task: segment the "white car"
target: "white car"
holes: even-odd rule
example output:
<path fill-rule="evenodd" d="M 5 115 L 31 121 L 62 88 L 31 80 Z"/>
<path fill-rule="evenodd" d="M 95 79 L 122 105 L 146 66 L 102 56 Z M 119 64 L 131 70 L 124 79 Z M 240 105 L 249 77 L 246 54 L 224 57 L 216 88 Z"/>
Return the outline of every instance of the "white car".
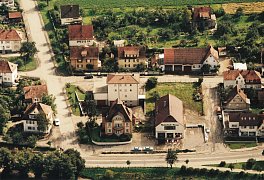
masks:
<path fill-rule="evenodd" d="M 55 126 L 59 126 L 60 124 L 60 120 L 57 118 L 54 119 L 54 124 Z"/>

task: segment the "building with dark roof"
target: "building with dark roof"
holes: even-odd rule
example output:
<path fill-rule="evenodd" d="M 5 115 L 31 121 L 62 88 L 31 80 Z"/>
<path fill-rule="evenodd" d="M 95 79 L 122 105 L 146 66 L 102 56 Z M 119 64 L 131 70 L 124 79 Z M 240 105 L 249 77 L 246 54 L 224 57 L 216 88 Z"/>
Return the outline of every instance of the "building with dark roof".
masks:
<path fill-rule="evenodd" d="M 206 64 L 210 65 L 212 70 L 213 69 L 218 65 L 218 58 L 219 60 L 218 52 L 211 46 L 209 46 L 205 48 L 165 48 L 164 51 L 164 66 L 163 70 L 166 72 L 188 72 L 197 71 L 201 70 L 202 66 Z"/>
<path fill-rule="evenodd" d="M 103 118 L 102 125 L 102 129 L 106 135 L 110 135 L 115 134 L 119 136 L 122 134 L 132 134 L 133 118 L 133 113 L 131 109 L 125 106 L 123 102 L 119 99 L 116 99 L 112 104 L 108 112 Z"/>
<path fill-rule="evenodd" d="M 70 25 L 68 26 L 69 38 L 69 46 L 92 46 L 94 43 L 94 33 L 93 26 L 91 25 Z"/>
<path fill-rule="evenodd" d="M 155 135 L 159 142 L 166 141 L 171 141 L 171 142 L 184 137 L 184 128 L 185 130 L 184 115 L 183 103 L 181 100 L 174 96 L 170 94 L 167 95 L 162 97 L 155 103 Z"/>
<path fill-rule="evenodd" d="M 61 25 L 78 24 L 82 24 L 82 17 L 80 15 L 79 5 L 63 5 L 61 6 L 60 7 L 60 11 Z"/>
<path fill-rule="evenodd" d="M 101 62 L 99 59 L 99 48 L 97 47 L 91 47 L 73 46 L 75 47 L 70 47 L 70 61 L 71 65 L 74 70 L 80 70 L 97 71 L 100 67 L 101 69 Z"/>
<path fill-rule="evenodd" d="M 224 116 L 224 121 L 223 121 L 225 133 L 226 136 L 240 136 L 249 137 L 247 136 L 253 137 L 260 136 L 264 136 L 264 114 L 256 114 L 248 112 L 234 112 L 230 113 L 225 113 Z"/>

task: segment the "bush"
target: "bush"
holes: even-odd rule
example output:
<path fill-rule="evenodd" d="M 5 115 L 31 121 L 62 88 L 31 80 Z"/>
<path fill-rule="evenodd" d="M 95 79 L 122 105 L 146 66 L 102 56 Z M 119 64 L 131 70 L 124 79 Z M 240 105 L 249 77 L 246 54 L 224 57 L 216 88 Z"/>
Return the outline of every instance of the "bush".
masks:
<path fill-rule="evenodd" d="M 114 177 L 114 172 L 111 170 L 106 170 L 105 175 L 104 173 L 104 178 L 107 179 L 113 179 Z"/>
<path fill-rule="evenodd" d="M 127 134 L 121 134 L 119 138 L 119 139 L 121 142 L 130 141 L 131 139 L 131 137 Z"/>
<path fill-rule="evenodd" d="M 225 161 L 221 161 L 219 165 L 219 167 L 225 167 L 226 166 L 226 162 Z"/>
<path fill-rule="evenodd" d="M 38 8 L 40 11 L 43 10 L 46 6 L 47 8 L 47 4 L 46 3 L 41 2 L 38 4 Z"/>
<path fill-rule="evenodd" d="M 186 174 L 187 170 L 186 166 L 182 165 L 180 169 L 180 174 L 184 174 L 182 175 Z"/>
<path fill-rule="evenodd" d="M 246 163 L 246 169 L 252 169 L 256 162 L 256 160 L 252 158 L 250 159 L 248 159 Z"/>
<path fill-rule="evenodd" d="M 147 91 L 148 90 L 155 88 L 157 84 L 157 78 L 153 77 L 151 77 L 147 80 L 146 85 L 145 87 Z"/>

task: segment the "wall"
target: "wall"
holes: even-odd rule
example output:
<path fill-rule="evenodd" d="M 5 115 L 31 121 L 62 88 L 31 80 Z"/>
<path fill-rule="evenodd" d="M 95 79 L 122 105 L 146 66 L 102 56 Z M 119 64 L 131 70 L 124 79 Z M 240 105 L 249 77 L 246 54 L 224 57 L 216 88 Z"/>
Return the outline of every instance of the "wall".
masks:
<path fill-rule="evenodd" d="M 62 25 L 66 25 L 80 22 L 81 24 L 82 20 L 82 17 L 78 17 L 80 18 L 61 18 L 61 23 Z"/>
<path fill-rule="evenodd" d="M 101 61 L 98 59 L 87 59 L 79 61 L 76 59 L 71 59 L 71 65 L 74 69 L 81 70 L 87 70 L 86 65 L 88 64 L 92 64 L 93 66 L 93 70 L 98 70 L 99 68 L 100 66 L 101 68 Z"/>
<path fill-rule="evenodd" d="M 70 40 L 69 42 L 69 46 L 92 46 L 94 44 L 94 40 Z"/>
<path fill-rule="evenodd" d="M 135 59 L 118 59 L 118 64 L 119 68 L 132 69 L 136 68 L 137 65 L 142 63 L 144 65 L 147 67 L 148 63 L 147 64 L 147 59 L 145 58 L 139 58 Z"/>
<path fill-rule="evenodd" d="M 0 41 L 0 51 L 4 51 L 3 50 L 7 51 L 16 52 L 20 51 L 21 45 L 21 41 Z"/>
<path fill-rule="evenodd" d="M 225 109 L 234 110 L 248 110 L 249 108 L 249 104 L 248 104 L 237 94 L 225 107 Z"/>
<path fill-rule="evenodd" d="M 173 122 L 167 123 L 164 122 L 155 127 L 156 138 L 158 137 L 158 133 L 173 133 L 174 138 L 175 137 L 175 133 L 182 133 L 182 136 L 184 136 L 184 126 L 180 125 L 182 124 L 176 123 L 178 122 L 172 123 Z M 176 129 L 174 130 L 164 130 L 164 126 L 168 125 L 166 126 L 171 125 L 176 126 Z M 167 137 L 167 135 L 164 136 Z"/>

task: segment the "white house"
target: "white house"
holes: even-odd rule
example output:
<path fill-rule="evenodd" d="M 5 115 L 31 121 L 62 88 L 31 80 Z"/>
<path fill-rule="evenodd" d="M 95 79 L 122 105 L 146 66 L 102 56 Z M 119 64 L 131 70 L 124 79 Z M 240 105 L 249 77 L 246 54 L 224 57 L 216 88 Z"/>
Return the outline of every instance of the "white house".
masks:
<path fill-rule="evenodd" d="M 125 45 L 125 40 L 114 40 L 114 46 L 119 47 L 124 47 Z"/>
<path fill-rule="evenodd" d="M 0 60 L 0 84 L 3 84 L 7 86 L 13 86 L 15 83 L 16 78 L 17 80 L 17 64 L 15 64 L 5 60 Z"/>
<path fill-rule="evenodd" d="M 238 86 L 239 88 L 243 89 L 252 88 L 257 89 L 261 89 L 261 76 L 259 72 L 252 70 L 231 70 L 223 72 L 224 86 L 225 88 Z"/>
<path fill-rule="evenodd" d="M 61 25 L 78 24 L 82 24 L 82 17 L 80 16 L 79 5 L 63 5 L 61 6 L 60 7 L 61 12 L 60 10 Z"/>
<path fill-rule="evenodd" d="M 7 6 L 8 7 L 14 7 L 14 0 L 0 0 L 0 6 L 4 5 L 3 4 Z"/>
<path fill-rule="evenodd" d="M 240 113 L 235 112 L 237 113 L 225 113 L 224 116 L 224 123 L 225 134 L 229 136 L 242 136 L 246 137 L 250 136 L 254 137 L 259 136 L 264 136 L 264 116 L 261 114 L 256 114 L 244 112 L 238 112 Z"/>
<path fill-rule="evenodd" d="M 210 65 L 210 69 L 214 69 L 217 67 L 219 58 L 218 53 L 212 46 L 209 46 L 205 48 L 168 48 L 164 49 L 164 66 L 165 72 L 187 72 L 198 71 L 206 64 Z"/>
<path fill-rule="evenodd" d="M 49 122 L 47 129 L 42 133 L 49 133 L 51 129 L 53 120 L 54 119 L 53 114 L 53 110 L 52 112 L 51 106 L 46 105 L 41 103 L 33 103 L 29 105 L 28 105 L 24 113 L 23 120 L 22 119 L 24 130 L 24 132 L 30 132 L 39 133 L 42 131 L 38 130 L 38 122 L 37 115 L 42 114 L 44 114 L 47 119 Z"/>
<path fill-rule="evenodd" d="M 233 66 L 234 70 L 247 70 L 247 64 L 245 63 L 233 63 Z"/>
<path fill-rule="evenodd" d="M 160 142 L 173 142 L 184 137 L 184 130 L 185 128 L 184 119 L 183 104 L 181 100 L 176 97 L 172 95 L 168 94 L 168 95 L 162 97 L 156 102 L 155 107 L 155 136 L 158 140 Z"/>
<path fill-rule="evenodd" d="M 69 38 L 69 46 L 91 46 L 95 43 L 94 40 L 94 35 L 93 26 L 91 25 L 70 25 L 68 26 Z"/>
<path fill-rule="evenodd" d="M 20 36 L 19 35 L 16 30 L 2 30 L 4 29 L 0 30 L 0 51 L 4 54 L 10 52 L 16 52 L 20 51 L 21 45 L 21 40 L 22 40 Z"/>

